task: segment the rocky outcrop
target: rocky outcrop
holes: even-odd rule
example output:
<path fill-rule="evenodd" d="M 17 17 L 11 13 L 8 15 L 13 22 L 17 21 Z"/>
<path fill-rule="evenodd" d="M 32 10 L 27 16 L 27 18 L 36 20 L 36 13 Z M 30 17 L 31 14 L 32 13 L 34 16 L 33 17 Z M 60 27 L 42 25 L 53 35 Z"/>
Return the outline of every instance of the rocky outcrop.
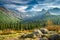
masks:
<path fill-rule="evenodd" d="M 39 30 L 35 29 L 33 32 L 33 35 L 34 33 L 37 37 L 41 37 L 42 34 L 43 36 L 43 33 Z"/>
<path fill-rule="evenodd" d="M 19 39 L 24 39 L 27 40 L 27 39 L 31 40 L 29 39 L 34 40 L 60 40 L 60 34 L 54 34 L 54 31 L 53 34 L 48 33 L 51 31 L 46 30 L 48 29 L 42 28 L 39 30 L 40 29 L 35 29 L 32 33 L 28 34 L 21 35 Z"/>
<path fill-rule="evenodd" d="M 53 35 L 52 35 L 47 39 L 52 40 L 60 40 L 60 35 L 59 34 L 55 34 Z"/>
<path fill-rule="evenodd" d="M 33 38 L 34 35 L 32 34 L 25 34 L 20 37 L 21 38 Z"/>
<path fill-rule="evenodd" d="M 48 34 L 50 32 L 45 28 L 40 28 L 40 31 L 44 34 Z"/>
<path fill-rule="evenodd" d="M 40 38 L 40 40 L 47 40 L 49 39 L 45 37 L 41 37 L 43 38 Z"/>

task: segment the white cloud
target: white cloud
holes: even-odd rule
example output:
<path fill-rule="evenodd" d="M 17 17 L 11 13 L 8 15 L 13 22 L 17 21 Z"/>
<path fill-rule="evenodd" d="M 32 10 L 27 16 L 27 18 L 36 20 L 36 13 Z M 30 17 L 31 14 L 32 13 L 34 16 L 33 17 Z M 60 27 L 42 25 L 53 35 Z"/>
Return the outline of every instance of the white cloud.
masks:
<path fill-rule="evenodd" d="M 47 10 L 53 8 L 57 8 L 55 7 L 60 8 L 60 5 L 56 5 L 48 4 L 36 4 L 38 5 L 34 5 L 34 7 L 28 11 L 41 11 L 43 9 Z"/>
<path fill-rule="evenodd" d="M 34 5 L 34 7 L 29 11 L 42 11 L 40 10 L 44 9 L 48 10 L 48 6 L 47 8 L 45 4 L 42 5 L 40 4 L 36 5 Z"/>
<path fill-rule="evenodd" d="M 26 4 L 30 2 L 31 1 L 33 0 L 0 0 L 2 2 L 9 4 L 15 3 L 22 4 Z"/>
<path fill-rule="evenodd" d="M 19 5 L 21 6 L 18 5 L 10 4 L 6 4 L 3 6 L 9 9 L 13 9 L 23 12 L 25 12 L 25 9 L 29 6 L 26 6 L 28 5 L 24 6 Z"/>
<path fill-rule="evenodd" d="M 22 12 L 25 12 L 25 9 L 29 6 L 20 6 L 15 9 Z"/>
<path fill-rule="evenodd" d="M 58 5 L 55 4 L 59 2 L 57 1 L 60 1 L 60 0 L 36 0 L 37 3 L 38 1 L 38 4 L 32 6 L 34 7 L 28 11 L 41 11 L 43 9 L 49 10 L 48 9 L 57 7 L 60 8 L 60 5 L 56 4 Z M 27 2 L 28 3 L 33 0 L 0 0 L 1 2 L 5 1 L 3 2 L 7 2 L 7 4 L 3 6 L 5 6 L 5 7 L 13 9 L 13 8 L 19 11 L 23 12 L 27 11 L 25 10 L 28 6 L 27 7 Z M 22 6 L 21 5 L 17 6 L 16 4 L 12 4 L 12 3 L 16 3 L 24 5 L 22 4 L 26 4 L 26 5 Z M 11 4 L 10 5 L 10 3 L 11 3 Z"/>
<path fill-rule="evenodd" d="M 4 6 L 8 8 L 13 8 L 17 7 L 17 5 L 11 4 L 5 4 Z"/>
<path fill-rule="evenodd" d="M 53 8 L 57 8 L 55 7 L 60 8 L 60 5 L 50 5 L 49 7 L 49 5 L 46 7 Z"/>
<path fill-rule="evenodd" d="M 41 11 L 43 9 L 39 6 L 37 5 L 33 5 L 35 6 L 29 11 Z"/>
<path fill-rule="evenodd" d="M 14 1 L 11 0 L 11 2 L 23 4 L 26 4 L 30 2 L 31 1 L 33 0 L 24 0 L 26 1 L 22 0 L 12 0 Z"/>

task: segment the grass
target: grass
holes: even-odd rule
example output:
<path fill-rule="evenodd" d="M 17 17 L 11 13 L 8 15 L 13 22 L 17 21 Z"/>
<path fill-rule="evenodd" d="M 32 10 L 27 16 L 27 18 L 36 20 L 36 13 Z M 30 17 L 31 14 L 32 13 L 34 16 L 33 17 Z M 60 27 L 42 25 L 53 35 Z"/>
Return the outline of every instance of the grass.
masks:
<path fill-rule="evenodd" d="M 31 33 L 31 30 L 27 30 L 21 31 L 11 31 L 13 30 L 9 31 L 5 30 L 1 31 L 0 29 L 0 40 L 19 40 L 18 37 L 24 34 L 28 34 Z"/>
<path fill-rule="evenodd" d="M 0 12 L 0 22 L 5 23 L 10 23 L 11 22 L 16 23 L 16 22 L 20 20 L 13 15 L 10 14 L 12 13 L 5 13 L 1 11 Z"/>
<path fill-rule="evenodd" d="M 19 31 L 13 30 L 8 31 L 10 30 L 5 30 L 1 31 L 0 29 L 0 34 L 1 32 L 0 36 L 0 40 L 21 40 L 17 37 L 19 37 L 24 34 L 28 34 L 32 33 L 33 30 L 22 30 L 24 31 L 17 30 Z M 49 31 L 52 33 L 46 34 L 43 35 L 48 38 L 49 36 L 54 34 L 59 32 L 53 31 Z M 1 36 L 1 34 L 2 34 L 2 35 Z"/>
<path fill-rule="evenodd" d="M 17 39 L 17 37 L 19 34 L 17 32 L 16 34 L 12 34 L 6 35 L 0 35 L 0 40 L 8 40 Z"/>

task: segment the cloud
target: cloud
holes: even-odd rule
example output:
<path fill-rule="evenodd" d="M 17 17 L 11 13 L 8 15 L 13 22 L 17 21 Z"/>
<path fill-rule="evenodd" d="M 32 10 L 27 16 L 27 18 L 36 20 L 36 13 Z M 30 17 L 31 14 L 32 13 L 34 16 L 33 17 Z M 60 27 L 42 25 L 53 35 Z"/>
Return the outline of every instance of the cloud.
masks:
<path fill-rule="evenodd" d="M 12 8 L 10 9 L 15 8 L 17 7 L 17 5 L 11 4 L 4 4 L 4 7 L 8 8 Z"/>
<path fill-rule="evenodd" d="M 24 12 L 25 11 L 41 11 L 42 9 L 46 9 L 47 10 L 51 8 L 57 7 L 60 8 L 60 0 L 0 0 L 0 4 L 3 4 L 4 6 L 4 7 L 12 9 L 16 9 L 16 10 Z M 19 5 L 18 6 L 18 4 L 19 4 Z"/>
<path fill-rule="evenodd" d="M 29 6 L 20 6 L 15 9 L 22 12 L 25 12 L 25 9 Z"/>
<path fill-rule="evenodd" d="M 33 0 L 0 0 L 0 2 L 7 4 L 11 4 L 15 3 L 16 5 L 16 3 L 20 4 L 24 5 L 22 4 L 26 4 L 30 2 L 31 1 Z"/>
<path fill-rule="evenodd" d="M 41 4 L 57 4 L 58 6 L 58 2 L 60 5 L 60 0 L 0 0 L 0 3 L 2 3 L 6 4 L 4 3 L 9 4 L 15 4 L 13 3 L 18 4 L 24 5 L 25 3 L 25 5 L 36 4 L 36 3 Z"/>
<path fill-rule="evenodd" d="M 14 1 L 11 0 L 11 3 L 17 3 L 23 5 L 25 5 L 31 1 L 32 0 L 12 0 Z"/>
<path fill-rule="evenodd" d="M 58 1 L 59 0 L 35 0 L 40 4 L 46 4 L 46 3 L 50 4 Z"/>
<path fill-rule="evenodd" d="M 44 4 L 37 4 L 33 6 L 29 11 L 42 11 L 40 10 L 44 9 L 48 10 L 50 8 L 46 6 L 48 5 Z"/>
<path fill-rule="evenodd" d="M 48 10 L 49 9 L 56 8 L 60 8 L 60 5 L 55 5 L 49 4 L 51 5 L 47 4 L 36 4 L 38 5 L 34 5 L 29 11 L 41 11 L 43 9 Z"/>
<path fill-rule="evenodd" d="M 60 5 L 50 5 L 49 7 L 49 5 L 46 7 L 53 8 L 60 8 Z"/>

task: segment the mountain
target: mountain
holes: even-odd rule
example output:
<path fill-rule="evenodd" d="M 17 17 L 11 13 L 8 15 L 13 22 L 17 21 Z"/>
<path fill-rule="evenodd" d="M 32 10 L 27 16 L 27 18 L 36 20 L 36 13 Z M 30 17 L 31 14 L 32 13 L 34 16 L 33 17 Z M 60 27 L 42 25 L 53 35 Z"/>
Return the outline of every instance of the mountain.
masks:
<path fill-rule="evenodd" d="M 60 25 L 60 15 L 53 15 L 48 11 L 41 17 L 40 21 L 45 22 L 48 20 L 51 20 L 53 23 L 58 24 L 59 23 Z"/>
<path fill-rule="evenodd" d="M 29 20 L 33 20 L 42 18 L 42 14 L 43 15 L 47 12 L 45 11 L 49 11 L 51 15 L 59 15 L 60 13 L 60 9 L 58 8 L 52 8 L 47 10 L 43 9 L 40 11 L 29 11 L 23 12 L 13 9 L 7 9 L 13 12 L 13 13 L 17 15 L 14 15 L 18 18 L 24 20 L 22 21 Z"/>
<path fill-rule="evenodd" d="M 56 15 L 60 15 L 60 8 L 53 8 L 48 10 L 51 14 Z"/>
<path fill-rule="evenodd" d="M 26 17 L 25 19 L 29 21 L 36 20 L 48 20 L 49 19 L 58 21 L 58 18 L 60 21 L 60 14 L 59 16 L 60 12 L 60 9 L 58 8 L 54 8 L 50 9 L 47 10 L 43 9 L 41 10 L 43 11 L 32 11 L 24 13 L 31 16 L 28 16 L 28 18 Z"/>
<path fill-rule="evenodd" d="M 20 21 L 21 20 L 17 18 L 16 14 L 12 12 L 4 7 L 0 7 L 0 23 L 16 23 Z"/>
<path fill-rule="evenodd" d="M 40 19 L 41 18 L 44 13 L 45 15 L 46 10 L 44 9 L 41 11 L 31 11 L 25 12 L 26 16 L 26 18 L 22 20 L 26 20 L 24 21 L 28 20 L 28 21 Z"/>
<path fill-rule="evenodd" d="M 22 21 L 25 21 L 28 22 L 28 21 L 42 20 L 42 21 L 46 21 L 46 20 L 51 19 L 52 21 L 55 21 L 58 22 L 60 20 L 60 15 L 56 15 L 60 13 L 60 9 L 59 8 L 52 8 L 52 9 L 48 9 L 48 10 L 42 9 L 41 11 L 27 11 L 27 12 L 21 12 L 17 10 L 14 10 L 14 9 L 7 9 L 3 7 L 0 7 L 0 9 L 1 10 L 0 13 L 2 13 L 1 15 L 6 17 L 6 20 L 4 18 L 1 20 L 6 21 L 7 20 L 8 22 L 12 22 L 13 21 L 13 22 L 18 22 L 22 20 Z M 3 15 L 2 14 L 3 14 Z M 10 20 L 9 20 L 10 19 Z"/>
<path fill-rule="evenodd" d="M 9 9 L 8 7 L 8 11 L 9 10 L 15 14 L 16 14 L 16 17 L 20 19 L 23 19 L 27 17 L 25 12 L 23 12 L 13 9 Z"/>
<path fill-rule="evenodd" d="M 28 22 L 33 21 L 37 21 L 39 24 L 39 21 L 42 23 L 46 22 L 47 20 L 51 20 L 52 22 L 56 24 L 59 23 L 60 25 L 60 15 L 55 15 L 51 14 L 50 10 L 49 12 L 50 8 L 49 10 L 44 10 L 44 9 L 41 11 L 35 12 L 37 11 L 34 12 L 28 12 L 31 16 L 30 18 L 26 18 L 26 19 L 22 21 Z M 32 13 L 36 15 L 32 16 L 32 15 L 33 14 Z M 53 12 L 53 11 L 52 10 L 52 12 Z M 30 13 L 31 13 L 31 14 L 30 14 Z"/>

